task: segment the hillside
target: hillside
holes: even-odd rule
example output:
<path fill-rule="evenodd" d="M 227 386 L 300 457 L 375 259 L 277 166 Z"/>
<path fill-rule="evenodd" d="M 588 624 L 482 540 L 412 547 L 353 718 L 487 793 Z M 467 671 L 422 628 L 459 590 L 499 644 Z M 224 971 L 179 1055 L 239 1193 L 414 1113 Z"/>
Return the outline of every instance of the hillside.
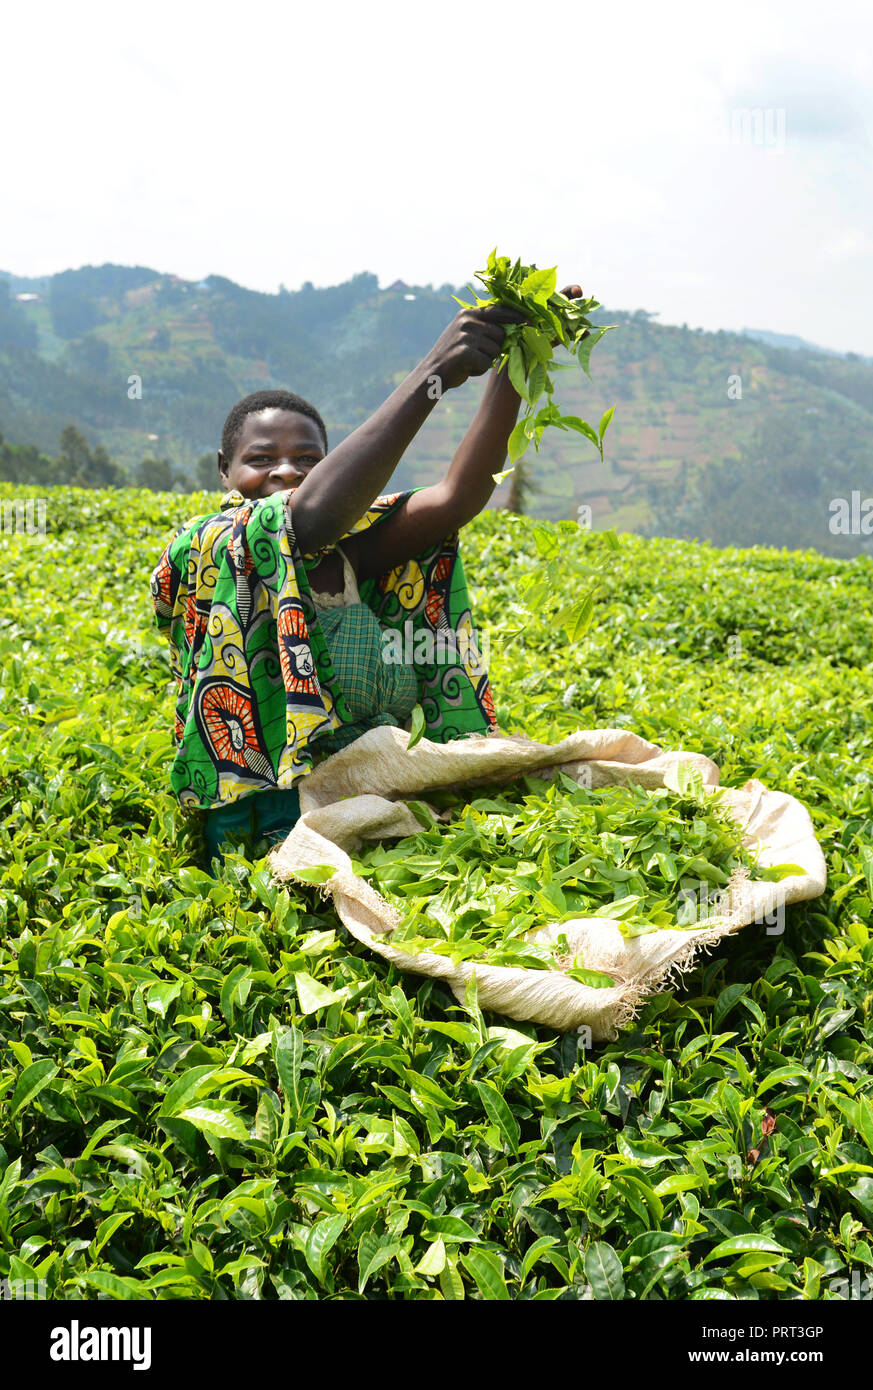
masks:
<path fill-rule="evenodd" d="M 250 291 L 216 275 L 194 284 L 144 267 L 102 266 L 32 280 L 0 275 L 0 430 L 7 440 L 56 452 L 59 433 L 70 422 L 129 469 L 145 456 L 167 457 L 187 487 L 197 458 L 216 449 L 224 414 L 240 395 L 265 386 L 288 385 L 320 407 L 334 445 L 371 412 L 424 353 L 456 310 L 449 287 L 395 285 L 381 290 L 375 276 L 364 272 L 340 286 L 271 295 Z M 859 357 L 795 347 L 794 340 L 749 330 L 770 340 L 659 325 L 648 312 L 599 311 L 598 320 L 619 324 L 593 355 L 593 383 L 578 373 L 561 374 L 557 386 L 566 409 L 591 420 L 615 404 L 605 466 L 579 436 L 548 432 L 536 464 L 537 484 L 529 510 L 552 519 L 575 516 L 579 505 L 590 506 L 595 526 L 708 538 L 719 544 L 771 543 L 850 555 L 870 547 L 870 537 L 832 533 L 828 505 L 834 498 L 873 494 L 873 365 Z M 473 380 L 441 401 L 397 470 L 400 486 L 422 485 L 440 476 L 472 417 L 483 383 Z M 131 377 L 141 381 L 141 399 L 128 398 Z"/>
<path fill-rule="evenodd" d="M 535 522 L 492 511 L 465 531 L 464 553 L 477 627 L 490 634 L 492 688 L 502 729 L 554 742 L 575 728 L 621 728 L 714 758 L 731 787 L 753 776 L 807 804 L 829 865 L 825 896 L 787 908 L 780 932 L 750 925 L 648 1002 L 617 1041 L 588 1048 L 582 1039 L 459 1006 L 441 982 L 400 974 L 347 935 L 313 888 L 275 886 L 257 845 L 230 856 L 216 879 L 204 873 L 199 828 L 185 824 L 167 783 L 174 711 L 168 652 L 154 630 L 148 578 L 170 528 L 211 499 L 131 491 L 47 490 L 45 536 L 7 535 L 3 577 L 0 818 L 0 1136 L 0 1277 L 38 1284 L 56 1300 L 771 1300 L 848 1299 L 859 1268 L 870 1269 L 873 1216 L 870 999 L 873 995 L 873 741 L 867 714 L 873 694 L 873 562 L 625 537 L 614 552 L 603 536 L 573 534 L 574 556 L 603 569 L 590 633 L 574 645 L 541 616 L 513 637 L 518 580 L 542 564 Z M 676 870 L 673 893 L 701 874 L 695 860 Z M 23 489 L 0 484 L 4 504 Z"/>

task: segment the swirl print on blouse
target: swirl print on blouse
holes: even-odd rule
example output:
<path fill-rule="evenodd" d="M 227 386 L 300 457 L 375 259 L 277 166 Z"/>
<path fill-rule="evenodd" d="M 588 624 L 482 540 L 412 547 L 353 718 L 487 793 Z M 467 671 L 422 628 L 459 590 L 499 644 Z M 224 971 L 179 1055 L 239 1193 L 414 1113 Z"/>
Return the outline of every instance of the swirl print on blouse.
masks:
<path fill-rule="evenodd" d="M 156 627 L 169 638 L 171 666 L 177 685 L 174 724 L 176 751 L 169 782 L 185 809 L 224 806 L 256 791 L 290 788 L 311 769 L 319 751 L 341 745 L 361 732 L 342 690 L 312 596 L 305 561 L 288 527 L 287 492 L 250 501 L 234 490 L 223 497 L 219 513 L 192 518 L 173 533 L 150 579 Z M 430 635 L 423 648 L 434 660 L 415 658 L 415 677 L 430 740 L 440 742 L 497 728 L 487 675 L 469 641 L 472 630 L 469 596 L 456 534 L 402 565 L 360 585 L 360 597 L 385 631 Z M 348 535 L 370 529 L 391 515 L 412 494 L 402 492 L 377 499 Z M 388 717 L 376 715 L 364 725 L 374 726 Z M 435 643 L 438 634 L 458 640 Z"/>

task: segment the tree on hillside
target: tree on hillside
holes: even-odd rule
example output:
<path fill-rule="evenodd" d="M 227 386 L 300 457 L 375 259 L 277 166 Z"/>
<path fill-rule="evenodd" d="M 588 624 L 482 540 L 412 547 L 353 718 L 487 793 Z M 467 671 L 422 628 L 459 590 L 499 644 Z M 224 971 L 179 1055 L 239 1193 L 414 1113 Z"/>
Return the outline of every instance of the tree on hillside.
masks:
<path fill-rule="evenodd" d="M 205 453 L 199 457 L 194 467 L 194 489 L 200 489 L 210 491 L 219 490 L 221 486 L 218 471 L 217 458 L 215 453 Z"/>
<path fill-rule="evenodd" d="M 80 475 L 86 472 L 90 466 L 91 457 L 90 450 L 86 438 L 71 424 L 63 429 L 59 438 L 60 450 L 58 456 L 58 463 L 64 469 L 65 475 L 72 481 L 73 476 Z"/>
<path fill-rule="evenodd" d="M 68 350 L 73 369 L 85 376 L 96 377 L 105 376 L 109 370 L 110 352 L 108 344 L 101 338 L 89 335 L 71 342 Z"/>
<path fill-rule="evenodd" d="M 124 471 L 111 459 L 103 446 L 99 444 L 91 453 L 91 462 L 88 486 L 99 487 L 123 487 L 127 481 Z"/>
<path fill-rule="evenodd" d="M 83 435 L 71 424 L 62 431 L 59 441 L 59 454 L 54 458 L 45 455 L 34 445 L 14 445 L 4 440 L 0 433 L 0 480 L 39 486 L 61 485 L 88 488 L 120 488 L 128 485 L 128 479 L 122 468 L 110 458 L 105 448 L 101 445 L 91 448 Z"/>
<path fill-rule="evenodd" d="M 525 514 L 528 501 L 531 495 L 541 490 L 534 481 L 530 465 L 523 458 L 516 465 L 510 476 L 510 490 L 505 509 L 510 512 L 520 516 Z"/>
<path fill-rule="evenodd" d="M 126 480 L 123 470 L 111 459 L 103 446 L 99 445 L 92 450 L 84 436 L 71 424 L 64 428 L 59 438 L 60 450 L 57 460 L 57 475 L 54 481 L 73 486 L 88 488 L 122 487 Z"/>
<path fill-rule="evenodd" d="M 137 481 L 140 486 L 150 490 L 163 492 L 173 490 L 174 478 L 169 459 L 144 458 L 140 463 L 137 470 Z"/>
<path fill-rule="evenodd" d="M 5 441 L 0 433 L 0 481 L 21 484 L 25 483 L 39 486 L 50 485 L 59 481 L 56 462 L 43 454 L 33 445 L 14 445 Z"/>

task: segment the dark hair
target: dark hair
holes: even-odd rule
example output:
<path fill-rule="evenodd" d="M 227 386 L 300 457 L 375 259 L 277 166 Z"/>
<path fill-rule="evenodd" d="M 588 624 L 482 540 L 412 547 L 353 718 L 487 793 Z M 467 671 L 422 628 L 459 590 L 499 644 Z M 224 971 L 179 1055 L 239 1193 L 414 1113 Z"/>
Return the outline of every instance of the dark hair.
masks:
<path fill-rule="evenodd" d="M 306 415 L 316 423 L 323 440 L 325 453 L 328 449 L 327 435 L 323 420 L 316 408 L 303 398 L 287 390 L 275 389 L 260 391 L 250 394 L 235 404 L 227 416 L 222 430 L 221 449 L 228 464 L 233 458 L 245 418 L 249 415 L 267 409 L 281 409 Z"/>

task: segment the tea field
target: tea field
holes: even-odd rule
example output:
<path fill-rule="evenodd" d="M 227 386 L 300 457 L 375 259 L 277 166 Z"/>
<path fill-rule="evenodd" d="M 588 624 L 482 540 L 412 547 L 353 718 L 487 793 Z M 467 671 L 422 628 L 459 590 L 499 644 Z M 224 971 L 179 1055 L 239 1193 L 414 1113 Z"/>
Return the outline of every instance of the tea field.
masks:
<path fill-rule="evenodd" d="M 468 527 L 463 549 L 477 624 L 489 636 L 491 680 L 502 728 L 554 742 L 575 728 L 626 727 L 665 747 L 697 750 L 717 761 L 728 786 L 755 776 L 808 805 L 829 864 L 826 896 L 788 909 L 782 933 L 749 926 L 649 1003 L 615 1043 L 595 1044 L 463 1007 L 437 982 L 399 974 L 350 938 L 312 888 L 273 887 L 259 846 L 231 855 L 215 880 L 205 872 L 202 843 L 168 790 L 173 694 L 166 646 L 154 630 L 148 580 L 170 528 L 217 503 L 214 496 L 45 489 L 47 535 L 3 534 L 0 737 L 2 905 L 0 968 L 0 1279 L 33 1282 L 52 1299 L 386 1300 L 807 1300 L 844 1298 L 853 1274 L 873 1275 L 873 1088 L 871 1084 L 873 833 L 873 560 L 830 560 L 810 551 L 719 551 L 695 543 L 621 536 L 617 552 L 602 534 L 554 532 L 568 551 L 566 603 L 579 599 L 577 563 L 604 564 L 590 629 L 573 643 L 545 613 L 519 631 L 519 583 L 542 565 L 543 523 L 490 511 Z M 0 502 L 25 495 L 20 486 L 0 485 Z"/>

